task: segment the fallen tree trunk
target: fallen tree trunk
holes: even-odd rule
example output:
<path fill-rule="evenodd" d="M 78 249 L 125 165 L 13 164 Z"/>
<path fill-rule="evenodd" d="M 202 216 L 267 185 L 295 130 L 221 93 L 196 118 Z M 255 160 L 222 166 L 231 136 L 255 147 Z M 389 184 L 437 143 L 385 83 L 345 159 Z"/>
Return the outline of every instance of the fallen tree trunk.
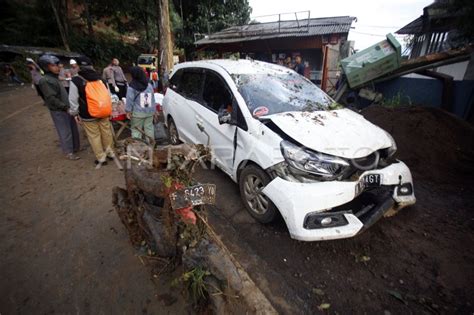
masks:
<path fill-rule="evenodd" d="M 192 177 L 195 166 L 208 154 L 208 150 L 200 146 L 177 146 L 156 151 L 150 153 L 141 144 L 128 152 L 135 152 L 134 160 L 138 161 L 143 165 L 131 164 L 125 170 L 126 189 L 113 188 L 113 203 L 120 218 L 129 233 L 132 244 L 136 247 L 148 246 L 148 255 L 156 255 L 169 258 L 181 262 L 186 271 L 180 279 L 184 287 L 198 294 L 198 298 L 205 301 L 216 314 L 238 314 L 243 313 L 264 314 L 277 314 L 272 305 L 225 246 L 207 222 L 202 206 L 186 205 L 186 211 L 193 211 L 197 218 L 194 222 L 186 222 L 182 213 L 183 208 L 174 210 L 171 206 L 170 197 L 174 192 L 178 193 L 184 187 L 196 184 Z M 153 155 L 153 162 L 144 163 L 149 157 Z"/>

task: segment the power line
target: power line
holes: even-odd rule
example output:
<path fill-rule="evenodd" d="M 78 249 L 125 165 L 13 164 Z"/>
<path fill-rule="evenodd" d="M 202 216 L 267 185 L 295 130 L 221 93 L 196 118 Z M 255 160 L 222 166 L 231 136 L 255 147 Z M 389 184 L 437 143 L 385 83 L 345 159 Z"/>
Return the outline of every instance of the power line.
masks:
<path fill-rule="evenodd" d="M 364 32 L 354 31 L 356 30 L 351 30 L 350 33 L 354 33 L 364 35 L 371 36 L 382 37 L 386 37 L 386 34 L 377 34 Z M 397 37 L 401 38 L 405 36 L 397 34 L 396 34 L 392 34 L 396 37 Z"/>
<path fill-rule="evenodd" d="M 349 32 L 363 35 L 371 36 L 382 37 L 386 37 L 386 34 L 382 35 L 383 34 L 377 34 L 369 33 L 354 31 L 353 30 Z"/>
<path fill-rule="evenodd" d="M 384 28 L 389 29 L 393 28 L 398 29 L 402 27 L 398 26 L 385 26 L 369 25 L 357 24 L 356 26 L 360 27 L 364 27 L 379 28 Z"/>

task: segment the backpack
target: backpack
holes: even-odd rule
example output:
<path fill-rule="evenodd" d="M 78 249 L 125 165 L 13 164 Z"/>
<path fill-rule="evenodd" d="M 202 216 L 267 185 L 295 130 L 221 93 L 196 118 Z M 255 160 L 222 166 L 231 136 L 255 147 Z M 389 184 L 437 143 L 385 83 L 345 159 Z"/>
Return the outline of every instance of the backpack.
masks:
<path fill-rule="evenodd" d="M 110 94 L 103 81 L 99 80 L 95 81 L 88 81 L 83 78 L 85 82 L 85 96 L 87 104 L 87 108 L 90 115 L 95 118 L 105 118 L 110 116 L 112 112 L 112 103 Z"/>

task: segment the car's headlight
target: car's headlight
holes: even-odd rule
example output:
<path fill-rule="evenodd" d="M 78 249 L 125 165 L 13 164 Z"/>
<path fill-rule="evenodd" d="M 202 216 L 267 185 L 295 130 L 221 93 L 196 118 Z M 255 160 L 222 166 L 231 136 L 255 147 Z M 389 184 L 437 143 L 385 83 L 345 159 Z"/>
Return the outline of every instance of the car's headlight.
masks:
<path fill-rule="evenodd" d="M 397 147 L 396 143 L 394 139 L 389 133 L 385 131 L 386 135 L 387 135 L 391 142 L 391 146 L 390 147 L 386 149 L 386 158 L 388 158 L 392 156 L 396 153 L 397 149 Z"/>
<path fill-rule="evenodd" d="M 333 156 L 308 150 L 300 147 L 288 141 L 283 140 L 280 144 L 282 153 L 287 163 L 292 167 L 300 171 L 324 177 L 333 177 L 340 174 L 350 166 L 348 162 L 340 158 Z"/>

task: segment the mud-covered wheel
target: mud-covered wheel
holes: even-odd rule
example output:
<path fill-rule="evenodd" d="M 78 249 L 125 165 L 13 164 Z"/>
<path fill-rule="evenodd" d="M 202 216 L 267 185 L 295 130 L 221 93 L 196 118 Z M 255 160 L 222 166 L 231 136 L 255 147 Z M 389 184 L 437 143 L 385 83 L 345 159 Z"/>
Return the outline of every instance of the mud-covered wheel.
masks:
<path fill-rule="evenodd" d="M 264 195 L 262 191 L 266 185 L 270 182 L 270 178 L 267 173 L 255 165 L 248 165 L 241 173 L 239 179 L 239 187 L 242 200 L 247 210 L 251 216 L 261 223 L 265 224 L 273 221 L 277 218 L 278 211 L 275 205 Z"/>
<path fill-rule="evenodd" d="M 173 119 L 170 117 L 168 120 L 168 128 L 169 142 L 173 145 L 177 145 L 181 143 L 176 125 Z"/>

